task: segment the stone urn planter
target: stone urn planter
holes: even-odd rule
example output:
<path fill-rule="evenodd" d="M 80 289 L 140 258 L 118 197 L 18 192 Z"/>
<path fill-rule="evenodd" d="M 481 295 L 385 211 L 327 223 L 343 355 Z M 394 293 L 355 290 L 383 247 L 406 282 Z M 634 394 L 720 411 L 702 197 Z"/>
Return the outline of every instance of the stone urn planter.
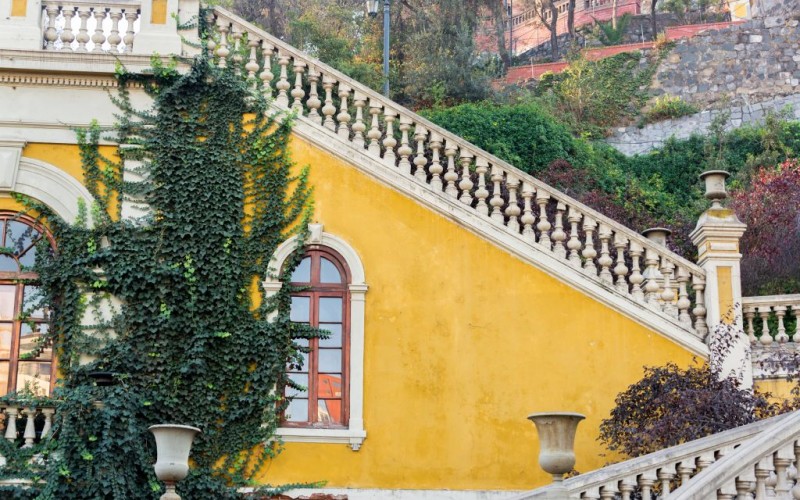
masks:
<path fill-rule="evenodd" d="M 672 232 L 670 229 L 661 227 L 655 227 L 644 230 L 642 233 L 647 239 L 661 246 L 666 247 L 667 245 L 667 239 Z"/>
<path fill-rule="evenodd" d="M 548 412 L 546 413 L 535 413 L 527 416 L 535 425 L 539 436 L 540 446 L 539 460 L 540 466 L 546 472 L 553 475 L 555 488 L 562 488 L 563 475 L 571 471 L 575 464 L 574 441 L 578 424 L 585 416 L 577 413 L 563 412 Z"/>
<path fill-rule="evenodd" d="M 187 476 L 189 469 L 188 460 L 194 437 L 202 431 L 195 427 L 173 424 L 162 424 L 149 427 L 149 431 L 154 435 L 157 451 L 157 460 L 154 467 L 157 478 L 165 483 L 166 491 L 160 498 L 164 500 L 180 500 L 180 496 L 175 492 L 175 484 Z"/>
<path fill-rule="evenodd" d="M 721 201 L 727 198 L 728 195 L 726 189 L 726 180 L 730 175 L 727 171 L 719 170 L 711 170 L 702 173 L 699 177 L 705 182 L 705 197 L 712 202 L 712 209 L 722 208 Z"/>

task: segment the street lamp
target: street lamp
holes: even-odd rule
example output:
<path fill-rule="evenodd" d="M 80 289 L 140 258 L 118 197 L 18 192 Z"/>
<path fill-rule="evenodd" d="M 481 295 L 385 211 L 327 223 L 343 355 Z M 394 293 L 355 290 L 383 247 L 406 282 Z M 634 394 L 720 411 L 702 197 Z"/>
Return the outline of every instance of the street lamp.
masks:
<path fill-rule="evenodd" d="M 390 25 L 389 21 L 390 11 L 390 0 L 384 0 L 383 19 L 383 36 L 383 75 L 384 79 L 383 94 L 388 97 L 389 95 L 389 54 L 390 32 Z M 366 0 L 366 5 L 367 11 L 370 17 L 374 18 L 377 16 L 380 0 Z"/>

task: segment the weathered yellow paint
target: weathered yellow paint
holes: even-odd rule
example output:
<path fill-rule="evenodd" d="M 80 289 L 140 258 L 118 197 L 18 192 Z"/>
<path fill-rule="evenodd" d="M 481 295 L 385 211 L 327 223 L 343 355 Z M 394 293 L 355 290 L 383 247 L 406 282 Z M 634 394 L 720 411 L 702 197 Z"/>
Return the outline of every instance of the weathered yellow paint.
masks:
<path fill-rule="evenodd" d="M 27 14 L 27 0 L 12 0 L 11 5 L 11 17 L 25 17 Z"/>
<path fill-rule="evenodd" d="M 792 399 L 791 391 L 796 386 L 796 382 L 787 380 L 786 378 L 776 378 L 774 379 L 762 379 L 754 381 L 754 387 L 759 391 L 763 393 L 769 393 L 772 401 L 779 402 Z"/>
<path fill-rule="evenodd" d="M 729 266 L 717 267 L 718 297 L 719 310 L 721 315 L 721 321 L 727 324 L 731 324 L 735 321 L 734 312 L 733 288 L 732 277 L 732 268 Z"/>
<path fill-rule="evenodd" d="M 347 240 L 362 258 L 369 287 L 366 297 L 365 427 L 369 435 L 358 453 L 343 444 L 289 443 L 260 478 L 271 483 L 326 481 L 328 486 L 374 488 L 524 489 L 551 482 L 537 465 L 538 443 L 533 424 L 525 419 L 529 413 L 543 411 L 577 411 L 589 417 L 579 426 L 576 444 L 578 471 L 594 470 L 611 460 L 596 440 L 600 421 L 609 415 L 615 395 L 642 377 L 642 365 L 660 365 L 670 361 L 687 366 L 693 357 L 686 350 L 509 254 L 453 222 L 429 210 L 296 137 L 290 151 L 298 165 L 311 165 L 310 183 L 314 186 L 315 218 L 327 231 Z"/>
<path fill-rule="evenodd" d="M 151 24 L 166 24 L 167 18 L 167 0 L 152 0 Z"/>

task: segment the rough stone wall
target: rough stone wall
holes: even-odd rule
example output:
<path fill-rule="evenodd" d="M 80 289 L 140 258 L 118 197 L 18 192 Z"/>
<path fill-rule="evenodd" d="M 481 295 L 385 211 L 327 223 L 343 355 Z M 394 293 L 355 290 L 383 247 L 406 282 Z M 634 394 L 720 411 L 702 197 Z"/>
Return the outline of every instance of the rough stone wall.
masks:
<path fill-rule="evenodd" d="M 668 138 L 673 137 L 680 139 L 688 138 L 693 134 L 706 132 L 711 122 L 721 111 L 717 110 L 712 110 L 673 120 L 668 120 L 648 125 L 642 128 L 634 127 L 625 127 L 617 129 L 614 135 L 606 141 L 627 156 L 641 154 L 654 149 L 661 147 Z M 800 119 L 800 94 L 787 97 L 781 97 L 753 105 L 737 106 L 729 108 L 731 115 L 727 126 L 728 130 L 747 124 L 762 123 L 768 111 L 780 112 L 788 107 L 791 111 L 791 118 Z"/>
<path fill-rule="evenodd" d="M 785 6 L 779 7 L 790 9 L 790 15 L 777 15 L 754 20 L 722 30 L 702 33 L 690 39 L 680 41 L 658 68 L 653 85 L 654 93 L 676 95 L 701 107 L 707 107 L 722 104 L 727 97 L 730 105 L 746 105 L 800 93 L 800 9 Z"/>

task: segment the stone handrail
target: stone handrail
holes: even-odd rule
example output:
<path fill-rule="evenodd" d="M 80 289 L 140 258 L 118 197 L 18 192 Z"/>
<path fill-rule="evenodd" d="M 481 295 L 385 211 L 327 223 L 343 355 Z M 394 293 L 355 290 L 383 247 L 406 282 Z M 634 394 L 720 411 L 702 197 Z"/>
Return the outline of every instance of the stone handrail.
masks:
<path fill-rule="evenodd" d="M 749 297 L 743 297 L 743 313 L 746 324 L 745 328 L 752 345 L 770 346 L 788 342 L 793 339 L 795 343 L 800 341 L 800 294 L 784 295 Z M 788 313 L 790 309 L 796 321 L 795 332 L 787 331 L 784 321 Z M 761 335 L 757 339 L 754 321 L 757 315 L 760 320 L 761 326 Z M 777 329 L 773 331 L 770 324 L 771 318 L 775 318 Z"/>
<path fill-rule="evenodd" d="M 797 466 L 800 465 L 800 411 L 796 411 L 780 422 L 760 434 L 696 475 L 687 485 L 666 498 L 675 500 L 753 498 L 753 493 L 756 500 L 769 498 L 786 499 L 800 499 L 800 487 L 795 486 Z M 789 468 L 794 465 L 795 469 L 794 473 L 789 473 Z"/>
<path fill-rule="evenodd" d="M 605 287 L 649 307 L 703 340 L 707 333 L 705 300 L 705 273 L 702 268 L 592 209 L 414 113 L 220 7 L 215 7 L 208 17 L 215 31 L 207 45 L 219 67 L 231 66 L 252 84 L 253 90 L 262 92 L 277 104 L 329 130 L 358 150 L 443 196 L 456 200 L 510 232 L 523 241 L 582 271 L 584 275 Z M 689 286 L 694 290 L 694 302 L 690 299 Z"/>
<path fill-rule="evenodd" d="M 800 411 L 753 423 L 619 463 L 565 480 L 563 484 L 567 491 L 567 498 L 600 499 L 620 498 L 627 500 L 635 497 L 649 500 L 658 494 L 661 499 L 671 491 L 680 492 L 694 482 L 696 478 L 705 477 L 703 472 L 735 453 L 747 443 L 761 436 L 773 435 L 777 429 L 784 429 L 789 421 L 793 430 L 800 425 Z M 513 497 L 513 500 L 523 500 L 545 498 L 552 494 L 552 488 L 548 486 Z M 682 498 L 707 499 L 713 496 L 701 496 L 681 497 Z"/>
<path fill-rule="evenodd" d="M 141 7 L 141 0 L 115 0 L 111 2 L 79 0 L 66 1 L 60 0 L 48 0 L 43 2 L 44 16 L 43 45 L 46 50 L 59 50 L 79 52 L 130 52 L 138 29 Z"/>
<path fill-rule="evenodd" d="M 0 432 L 5 439 L 21 448 L 29 448 L 42 440 L 50 437 L 55 406 L 48 404 L 25 404 L 21 403 L 0 403 Z M 0 454 L 0 467 L 4 466 L 7 459 Z M 40 424 L 35 423 L 38 417 Z"/>

